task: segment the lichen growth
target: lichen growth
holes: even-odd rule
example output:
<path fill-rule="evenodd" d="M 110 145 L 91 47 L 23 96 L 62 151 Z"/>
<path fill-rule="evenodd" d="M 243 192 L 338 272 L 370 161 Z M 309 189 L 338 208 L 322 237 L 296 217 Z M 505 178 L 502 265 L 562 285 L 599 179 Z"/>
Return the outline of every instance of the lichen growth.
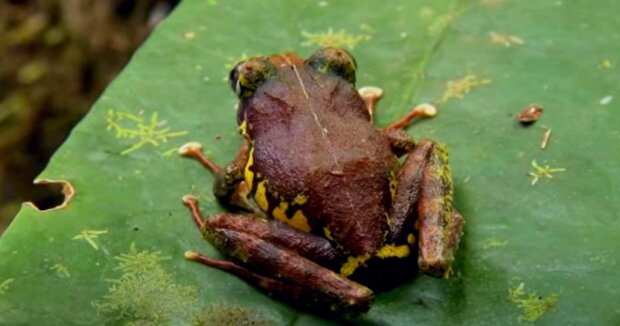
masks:
<path fill-rule="evenodd" d="M 97 239 L 99 235 L 107 234 L 108 230 L 82 230 L 79 234 L 73 237 L 72 240 L 84 240 L 92 247 L 96 250 L 99 250 L 99 246 L 95 239 Z"/>
<path fill-rule="evenodd" d="M 525 292 L 525 286 L 523 282 L 518 285 L 510 289 L 507 299 L 518 307 L 523 311 L 522 315 L 518 317 L 518 321 L 534 322 L 555 307 L 559 298 L 559 294 L 551 294 L 546 297 L 539 296 L 536 292 L 532 291 L 528 293 Z"/>
<path fill-rule="evenodd" d="M 370 35 L 365 34 L 353 35 L 342 29 L 336 32 L 330 27 L 327 32 L 319 33 L 311 33 L 303 30 L 301 33 L 305 40 L 301 45 L 304 46 L 312 46 L 316 45 L 320 47 L 339 47 L 352 49 L 360 43 L 370 40 Z"/>
<path fill-rule="evenodd" d="M 459 80 L 452 81 L 448 81 L 445 89 L 442 95 L 437 101 L 437 103 L 444 103 L 451 99 L 455 98 L 462 99 L 466 94 L 470 93 L 473 89 L 483 85 L 487 85 L 493 82 L 489 79 L 479 79 L 475 74 L 469 74 Z"/>
<path fill-rule="evenodd" d="M 169 127 L 166 127 L 166 121 L 160 121 L 157 112 L 152 113 L 148 122 L 145 121 L 143 117 L 126 112 L 121 112 L 109 110 L 106 118 L 108 131 L 114 131 L 116 138 L 120 139 L 124 138 L 136 140 L 134 144 L 120 153 L 121 155 L 125 155 L 137 150 L 146 145 L 158 146 L 162 143 L 166 143 L 172 138 L 187 135 L 188 131 L 171 131 Z"/>
<path fill-rule="evenodd" d="M 196 312 L 197 291 L 194 287 L 185 285 L 177 284 L 173 274 L 165 270 L 161 262 L 171 258 L 162 256 L 161 252 L 139 251 L 133 243 L 129 252 L 115 257 L 119 264 L 114 268 L 123 274 L 117 279 L 106 280 L 111 284 L 101 301 L 91 303 L 99 314 L 105 314 L 114 315 L 119 319 L 130 325 L 173 324 L 191 320 Z"/>
<path fill-rule="evenodd" d="M 192 325 L 197 326 L 208 326 L 212 325 L 223 326 L 265 326 L 275 324 L 275 321 L 254 310 L 239 306 L 220 303 L 216 303 L 202 310 L 196 315 Z"/>

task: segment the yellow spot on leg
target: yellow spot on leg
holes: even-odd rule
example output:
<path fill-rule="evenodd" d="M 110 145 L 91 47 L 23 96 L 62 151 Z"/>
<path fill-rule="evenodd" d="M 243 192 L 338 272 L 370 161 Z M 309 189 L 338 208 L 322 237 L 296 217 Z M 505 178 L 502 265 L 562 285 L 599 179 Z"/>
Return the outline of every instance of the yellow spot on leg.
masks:
<path fill-rule="evenodd" d="M 342 266 L 340 270 L 340 274 L 344 277 L 347 277 L 353 274 L 357 268 L 361 265 L 364 265 L 366 261 L 370 258 L 370 255 L 360 255 L 362 256 L 354 257 L 352 256 L 348 257 L 347 262 Z"/>
<path fill-rule="evenodd" d="M 394 257 L 399 258 L 403 258 L 409 256 L 410 252 L 409 246 L 407 245 L 393 246 L 395 245 L 386 245 L 382 247 L 376 252 L 375 256 L 382 259 Z"/>
<path fill-rule="evenodd" d="M 260 209 L 267 213 L 269 206 L 266 194 L 266 186 L 267 180 L 265 180 L 258 183 L 258 184 L 255 195 L 255 199 Z"/>
<path fill-rule="evenodd" d="M 407 242 L 411 245 L 414 245 L 416 242 L 416 237 L 412 234 L 408 234 L 407 238 Z"/>

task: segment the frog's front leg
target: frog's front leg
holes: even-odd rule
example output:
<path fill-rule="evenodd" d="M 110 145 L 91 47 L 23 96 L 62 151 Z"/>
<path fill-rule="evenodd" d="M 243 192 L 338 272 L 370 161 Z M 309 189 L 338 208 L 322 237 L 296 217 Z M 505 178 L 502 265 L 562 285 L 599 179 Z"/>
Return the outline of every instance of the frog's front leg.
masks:
<path fill-rule="evenodd" d="M 321 237 L 296 230 L 281 222 L 244 215 L 225 213 L 212 216 L 206 221 L 200 212 L 196 199 L 190 196 L 185 196 L 184 203 L 191 211 L 197 225 L 205 237 L 219 249 L 232 257 L 234 261 L 226 261 L 215 259 L 190 251 L 185 254 L 188 259 L 233 273 L 260 288 L 281 297 L 293 299 L 297 302 L 357 314 L 368 310 L 373 298 L 373 292 L 364 286 L 342 277 L 322 265 L 339 263 L 342 257 L 329 241 Z"/>
<path fill-rule="evenodd" d="M 463 218 L 452 206 L 453 198 L 453 192 L 451 174 L 448 164 L 448 155 L 444 146 L 429 140 L 423 140 L 417 144 L 414 150 L 409 153 L 398 174 L 396 193 L 390 212 L 391 242 L 396 243 L 401 243 L 406 240 L 413 244 L 416 232 L 419 238 L 418 243 L 419 248 L 418 264 L 423 272 L 436 276 L 447 276 L 462 234 Z"/>
<path fill-rule="evenodd" d="M 415 107 L 403 117 L 387 126 L 385 129 L 401 129 L 408 125 L 413 120 L 418 117 L 433 117 L 437 114 L 437 110 L 432 104 L 424 103 Z M 370 121 L 373 122 L 375 107 L 377 102 L 382 98 L 384 93 L 382 89 L 374 86 L 368 86 L 359 88 L 358 92 L 365 104 L 370 117 Z"/>
<path fill-rule="evenodd" d="M 241 145 L 234 159 L 224 169 L 210 159 L 203 153 L 201 144 L 194 142 L 188 143 L 179 148 L 179 154 L 185 157 L 192 158 L 198 161 L 205 167 L 212 172 L 215 178 L 213 188 L 215 196 L 224 204 L 239 207 L 251 211 L 258 210 L 246 197 L 250 190 L 244 181 L 244 170 L 250 156 L 250 149 L 251 145 L 250 140 L 244 137 Z"/>

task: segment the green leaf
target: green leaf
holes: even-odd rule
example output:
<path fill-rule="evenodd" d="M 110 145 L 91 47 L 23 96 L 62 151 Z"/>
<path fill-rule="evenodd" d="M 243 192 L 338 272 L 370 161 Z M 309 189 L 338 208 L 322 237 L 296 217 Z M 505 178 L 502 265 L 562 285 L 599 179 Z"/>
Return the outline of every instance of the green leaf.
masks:
<path fill-rule="evenodd" d="M 517 324 L 521 323 L 607 325 L 620 322 L 618 253 L 620 162 L 620 22 L 618 1 L 552 0 L 408 1 L 214 1 L 186 0 L 156 31 L 59 150 L 39 179 L 64 180 L 76 191 L 66 207 L 42 213 L 26 205 L 0 240 L 0 324 L 72 324 L 235 323 L 315 325 L 339 322 L 301 312 L 272 299 L 232 275 L 184 260 L 184 250 L 195 249 L 217 258 L 222 256 L 200 237 L 180 199 L 188 192 L 198 196 L 207 214 L 222 211 L 210 191 L 213 178 L 195 162 L 177 157 L 174 150 L 186 141 L 199 140 L 220 164 L 231 160 L 241 141 L 235 125 L 235 97 L 224 80 L 230 67 L 243 57 L 289 51 L 307 55 L 319 46 L 328 44 L 349 47 L 359 63 L 358 84 L 382 86 L 386 93 L 376 112 L 379 126 L 389 124 L 417 103 L 434 102 L 441 112 L 437 118 L 414 123 L 409 132 L 418 138 L 430 137 L 448 145 L 455 182 L 455 203 L 468 221 L 452 277 L 446 281 L 419 275 L 391 290 L 379 293 L 371 312 L 354 320 L 358 324 L 406 325 L 421 324 Z M 518 125 L 513 116 L 529 103 L 539 103 L 545 108 L 541 120 L 527 128 Z M 541 138 L 548 128 L 553 132 L 546 149 L 540 149 Z"/>

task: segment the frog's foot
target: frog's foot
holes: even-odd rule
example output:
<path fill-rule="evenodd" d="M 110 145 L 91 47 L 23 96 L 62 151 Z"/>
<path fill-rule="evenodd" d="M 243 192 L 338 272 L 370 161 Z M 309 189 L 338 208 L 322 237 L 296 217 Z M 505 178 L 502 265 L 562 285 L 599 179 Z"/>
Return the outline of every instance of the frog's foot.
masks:
<path fill-rule="evenodd" d="M 419 105 L 415 107 L 408 113 L 403 117 L 387 126 L 386 129 L 401 129 L 405 127 L 412 121 L 416 118 L 420 117 L 424 118 L 428 118 L 433 117 L 437 115 L 437 111 L 436 107 L 431 104 L 425 103 Z"/>
<path fill-rule="evenodd" d="M 208 158 L 203 152 L 201 143 L 195 142 L 190 142 L 183 145 L 178 149 L 178 153 L 182 156 L 192 158 L 197 160 L 204 166 L 208 169 L 215 174 L 223 174 L 223 169 L 218 165 Z"/>
<path fill-rule="evenodd" d="M 357 314 L 368 310 L 373 298 L 373 292 L 364 286 L 349 280 L 318 264 L 314 261 L 330 261 L 339 259 L 338 253 L 328 241 L 315 235 L 296 230 L 280 222 L 266 220 L 250 216 L 225 213 L 212 216 L 206 221 L 201 215 L 195 198 L 185 196 L 184 203 L 189 207 L 196 222 L 204 236 L 219 249 L 232 257 L 234 261 L 223 261 L 207 257 L 191 251 L 185 254 L 188 259 L 233 273 L 260 288 L 280 297 L 291 298 L 300 303 L 304 302 L 316 306 Z"/>
<path fill-rule="evenodd" d="M 359 88 L 358 92 L 364 101 L 367 109 L 369 113 L 371 123 L 373 120 L 375 104 L 381 99 L 383 95 L 383 91 L 381 88 L 370 86 Z"/>
<path fill-rule="evenodd" d="M 418 264 L 423 272 L 436 276 L 447 276 L 462 234 L 462 228 L 464 221 L 460 214 L 452 207 L 453 197 L 451 174 L 448 164 L 448 155 L 444 146 L 429 140 L 422 140 L 407 157 L 397 176 L 397 184 L 396 195 L 390 212 L 391 222 L 391 241 L 396 243 L 406 240 L 411 243 L 415 241 L 414 229 L 417 229 L 419 249 Z M 417 216 L 415 228 L 413 220 Z"/>

